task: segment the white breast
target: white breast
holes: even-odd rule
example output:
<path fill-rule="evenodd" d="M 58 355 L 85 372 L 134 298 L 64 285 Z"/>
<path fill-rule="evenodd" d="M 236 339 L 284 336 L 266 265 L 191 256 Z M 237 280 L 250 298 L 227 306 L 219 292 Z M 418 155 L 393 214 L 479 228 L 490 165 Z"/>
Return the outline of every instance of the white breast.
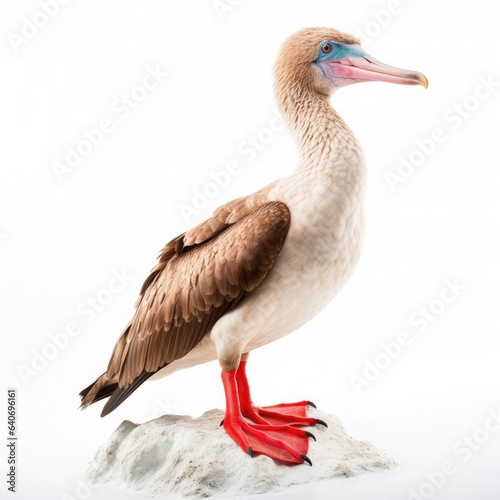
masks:
<path fill-rule="evenodd" d="M 295 330 L 308 321 L 327 305 L 349 278 L 359 258 L 364 234 L 364 175 L 351 184 L 332 185 L 303 181 L 291 176 L 278 183 L 271 192 L 271 198 L 285 202 L 289 207 L 292 215 L 290 229 L 284 246 L 271 272 L 257 291 L 236 310 L 228 315 L 227 322 L 248 325 L 241 334 L 249 340 L 246 347 L 250 350 L 275 340 Z"/>

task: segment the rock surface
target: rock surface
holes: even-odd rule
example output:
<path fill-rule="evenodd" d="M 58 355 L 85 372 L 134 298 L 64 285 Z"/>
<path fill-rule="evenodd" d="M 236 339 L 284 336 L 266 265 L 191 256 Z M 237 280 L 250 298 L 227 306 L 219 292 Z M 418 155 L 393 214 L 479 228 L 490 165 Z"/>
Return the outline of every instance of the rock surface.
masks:
<path fill-rule="evenodd" d="M 308 455 L 314 463 L 312 467 L 305 464 L 290 467 L 278 464 L 267 457 L 259 455 L 252 458 L 241 450 L 219 425 L 224 416 L 222 410 L 212 410 L 195 419 L 188 416 L 166 415 L 139 425 L 125 420 L 97 452 L 87 471 L 87 479 L 93 487 L 108 487 L 125 489 L 149 496 L 160 496 L 172 499 L 186 498 L 191 499 L 215 496 L 226 497 L 264 493 L 282 490 L 289 487 L 344 476 L 351 476 L 390 469 L 396 465 L 393 460 L 384 456 L 370 443 L 352 439 L 336 417 L 311 408 L 307 413 L 328 423 L 328 429 L 317 425 L 313 430 L 318 442 L 310 441 Z"/>

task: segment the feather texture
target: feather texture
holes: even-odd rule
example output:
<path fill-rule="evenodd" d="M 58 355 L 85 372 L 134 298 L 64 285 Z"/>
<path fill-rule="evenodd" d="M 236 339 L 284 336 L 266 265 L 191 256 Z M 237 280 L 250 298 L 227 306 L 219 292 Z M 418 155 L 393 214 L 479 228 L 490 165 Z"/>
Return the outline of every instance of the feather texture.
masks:
<path fill-rule="evenodd" d="M 106 371 L 93 385 L 82 392 L 82 406 L 86 407 L 93 402 L 109 395 L 109 386 L 116 386 L 115 391 L 103 413 L 121 403 L 137 387 L 157 370 L 189 353 L 211 329 L 216 322 L 224 313 L 233 308 L 263 281 L 274 263 L 284 243 L 290 223 L 290 212 L 284 203 L 274 201 L 264 203 L 261 195 L 236 200 L 216 211 L 212 218 L 168 243 L 161 252 L 158 263 L 143 284 L 136 306 L 136 313 L 116 344 Z"/>

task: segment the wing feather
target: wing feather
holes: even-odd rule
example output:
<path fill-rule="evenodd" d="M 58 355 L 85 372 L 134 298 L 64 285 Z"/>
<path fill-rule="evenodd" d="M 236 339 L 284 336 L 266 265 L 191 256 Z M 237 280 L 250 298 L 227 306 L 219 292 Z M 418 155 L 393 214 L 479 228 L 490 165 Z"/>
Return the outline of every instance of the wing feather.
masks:
<path fill-rule="evenodd" d="M 120 360 L 110 361 L 110 367 L 116 372 L 106 374 L 111 378 L 117 378 L 120 387 L 128 385 L 144 371 L 153 372 L 184 356 L 193 349 L 221 316 L 261 283 L 271 268 L 284 242 L 290 222 L 290 215 L 287 206 L 280 202 L 267 202 L 235 223 L 226 222 L 233 218 L 224 211 L 216 212 L 215 219 L 204 223 L 185 235 L 184 239 L 178 238 L 165 247 L 170 258 L 164 259 L 162 268 L 156 267 L 148 278 L 137 305 L 136 313 L 127 332 L 125 344 L 117 346 L 112 358 L 119 356 Z M 183 241 L 180 253 L 171 250 L 179 249 L 179 241 Z M 195 243 L 203 237 L 206 241 Z"/>
<path fill-rule="evenodd" d="M 103 416 L 113 410 L 154 373 L 166 365 L 184 356 L 198 344 L 223 314 L 238 304 L 264 280 L 275 261 L 284 243 L 290 222 L 290 212 L 284 203 L 268 200 L 266 191 L 262 190 L 252 196 L 235 200 L 219 208 L 211 218 L 167 243 L 160 253 L 158 262 L 144 282 L 136 303 L 136 313 L 119 338 L 111 356 L 106 372 L 81 393 L 83 407 L 111 395 L 102 412 Z"/>

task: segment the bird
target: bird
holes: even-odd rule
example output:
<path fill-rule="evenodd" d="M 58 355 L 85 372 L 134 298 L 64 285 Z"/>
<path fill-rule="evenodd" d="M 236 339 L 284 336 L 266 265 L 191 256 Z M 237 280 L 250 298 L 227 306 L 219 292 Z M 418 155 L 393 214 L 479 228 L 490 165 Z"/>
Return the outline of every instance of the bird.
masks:
<path fill-rule="evenodd" d="M 117 340 L 105 372 L 80 393 L 82 408 L 106 398 L 101 417 L 113 411 L 143 383 L 208 361 L 219 360 L 226 406 L 222 427 L 242 450 L 252 457 L 260 453 L 283 465 L 313 464 L 307 455 L 309 442 L 316 437 L 304 428 L 327 423 L 306 415 L 308 408 L 315 405 L 308 400 L 263 407 L 254 405 L 246 372 L 250 352 L 300 328 L 328 304 L 344 285 L 356 266 L 361 252 L 365 224 L 364 205 L 366 178 L 365 159 L 360 145 L 352 131 L 331 105 L 330 98 L 338 89 L 353 83 L 372 81 L 429 86 L 424 74 L 386 65 L 369 55 L 356 37 L 332 28 L 313 27 L 300 30 L 287 38 L 279 50 L 274 68 L 274 91 L 278 109 L 296 144 L 299 164 L 287 175 L 272 182 L 253 194 L 230 201 L 217 209 L 210 218 L 169 241 L 160 252 L 157 263 L 143 284 L 136 303 L 135 313 Z"/>

